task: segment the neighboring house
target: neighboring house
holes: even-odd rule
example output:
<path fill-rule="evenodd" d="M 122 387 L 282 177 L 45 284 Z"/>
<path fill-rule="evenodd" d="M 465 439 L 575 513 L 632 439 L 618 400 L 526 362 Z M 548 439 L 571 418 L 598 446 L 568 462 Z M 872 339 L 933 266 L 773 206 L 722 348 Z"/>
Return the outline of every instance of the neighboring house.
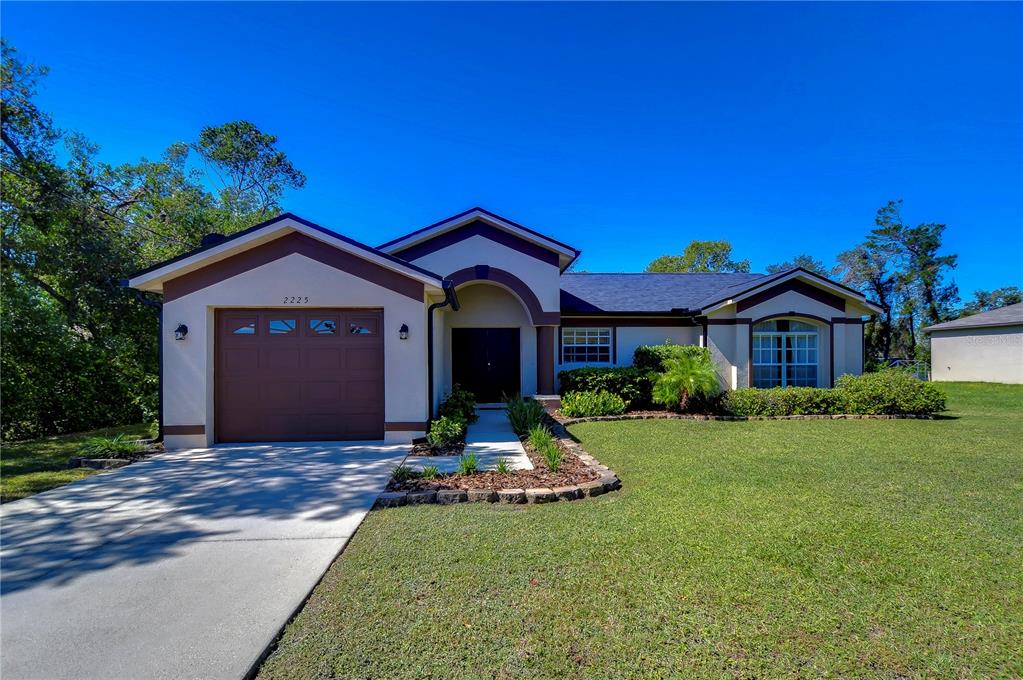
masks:
<path fill-rule="evenodd" d="M 863 370 L 863 318 L 880 310 L 860 293 L 800 268 L 778 274 L 564 274 L 581 251 L 478 207 L 375 247 L 364 245 L 288 213 L 228 237 L 208 236 L 201 248 L 133 275 L 127 286 L 163 294 L 161 395 L 165 438 L 168 447 L 205 446 L 214 442 L 367 439 L 408 440 L 423 433 L 443 394 L 456 382 L 473 391 L 482 402 L 498 401 L 503 394 L 552 394 L 558 370 L 587 365 L 628 366 L 635 346 L 669 341 L 710 347 L 724 386 L 831 385 L 836 376 Z"/>
<path fill-rule="evenodd" d="M 937 381 L 978 381 L 1019 384 L 1023 383 L 1023 303 L 1020 303 L 938 324 L 922 329 L 931 337 L 931 379 Z"/>

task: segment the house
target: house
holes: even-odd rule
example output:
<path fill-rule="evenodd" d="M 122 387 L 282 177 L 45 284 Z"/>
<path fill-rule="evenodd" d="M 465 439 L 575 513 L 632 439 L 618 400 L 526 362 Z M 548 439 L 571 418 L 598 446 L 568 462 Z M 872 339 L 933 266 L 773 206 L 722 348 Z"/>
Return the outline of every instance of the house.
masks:
<path fill-rule="evenodd" d="M 800 268 L 778 274 L 566 274 L 580 250 L 483 209 L 475 208 L 377 246 L 365 245 L 288 213 L 228 237 L 208 236 L 201 248 L 135 274 L 125 285 L 163 295 L 161 341 L 161 389 L 163 428 L 167 447 L 206 446 L 215 442 L 410 439 L 423 433 L 442 396 L 457 382 L 486 402 L 498 401 L 502 394 L 552 394 L 559 370 L 588 365 L 628 366 L 635 346 L 669 341 L 710 347 L 725 386 L 831 385 L 836 376 L 863 370 L 863 319 L 880 309 L 858 292 Z"/>
<path fill-rule="evenodd" d="M 923 329 L 931 338 L 931 379 L 937 381 L 977 381 L 1019 384 L 1023 383 L 1023 302 L 938 324 Z"/>

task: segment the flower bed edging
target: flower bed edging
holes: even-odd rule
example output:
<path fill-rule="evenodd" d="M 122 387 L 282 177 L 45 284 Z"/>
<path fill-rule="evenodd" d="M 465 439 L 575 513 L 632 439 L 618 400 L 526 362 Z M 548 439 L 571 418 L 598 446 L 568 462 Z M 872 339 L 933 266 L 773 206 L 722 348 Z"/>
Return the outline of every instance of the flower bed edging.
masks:
<path fill-rule="evenodd" d="M 935 419 L 935 415 L 899 414 L 856 414 L 764 416 L 739 416 L 719 415 L 679 414 L 666 412 L 662 414 L 628 414 L 571 418 L 565 418 L 558 421 L 565 426 L 581 423 L 607 421 L 642 420 L 662 420 L 715 421 L 756 421 L 779 420 L 886 420 L 909 419 L 931 420 Z"/>
<path fill-rule="evenodd" d="M 563 448 L 574 454 L 583 464 L 593 468 L 600 475 L 598 479 L 573 485 L 557 487 L 486 489 L 442 489 L 434 491 L 385 491 L 378 496 L 374 505 L 374 509 L 433 503 L 446 505 L 469 502 L 508 504 L 537 504 L 575 500 L 602 495 L 621 488 L 622 483 L 615 473 L 591 456 L 576 442 L 570 438 L 563 424 L 555 420 L 548 414 L 545 418 L 545 423 Z"/>

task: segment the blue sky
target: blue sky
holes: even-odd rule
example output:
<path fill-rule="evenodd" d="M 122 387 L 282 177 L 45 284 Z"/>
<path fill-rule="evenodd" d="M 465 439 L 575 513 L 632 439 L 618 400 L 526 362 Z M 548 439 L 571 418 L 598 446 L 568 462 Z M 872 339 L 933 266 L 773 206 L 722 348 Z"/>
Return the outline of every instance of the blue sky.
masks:
<path fill-rule="evenodd" d="M 638 271 L 658 255 L 680 251 L 690 239 L 727 238 L 758 270 L 804 251 L 825 260 L 863 240 L 877 208 L 889 198 L 904 198 L 907 221 L 948 223 L 947 249 L 961 256 L 955 278 L 966 297 L 976 289 L 1023 283 L 1023 4 L 439 4 L 31 4 L 3 4 L 3 34 L 29 59 L 52 67 L 39 100 L 62 127 L 79 131 L 101 145 L 104 160 L 119 162 L 158 154 L 173 141 L 194 139 L 201 126 L 244 118 L 279 136 L 279 144 L 310 178 L 305 189 L 288 195 L 285 208 L 373 245 L 478 204 L 583 249 L 582 269 L 593 271 Z"/>

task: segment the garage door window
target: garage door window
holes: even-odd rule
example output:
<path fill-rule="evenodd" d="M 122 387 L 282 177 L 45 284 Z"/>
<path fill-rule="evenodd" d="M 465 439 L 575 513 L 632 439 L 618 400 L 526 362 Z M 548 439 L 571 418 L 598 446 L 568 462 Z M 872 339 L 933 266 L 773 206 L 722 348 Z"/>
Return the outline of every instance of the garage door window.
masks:
<path fill-rule="evenodd" d="M 293 319 L 272 319 L 269 323 L 269 333 L 272 335 L 291 334 L 295 332 L 296 326 L 296 321 Z"/>
<path fill-rule="evenodd" d="M 250 321 L 238 320 L 233 324 L 234 326 L 232 333 L 236 335 L 254 335 L 256 331 L 256 325 L 255 320 Z"/>
<path fill-rule="evenodd" d="M 309 329 L 312 334 L 317 335 L 335 335 L 337 332 L 337 319 L 309 319 Z"/>

